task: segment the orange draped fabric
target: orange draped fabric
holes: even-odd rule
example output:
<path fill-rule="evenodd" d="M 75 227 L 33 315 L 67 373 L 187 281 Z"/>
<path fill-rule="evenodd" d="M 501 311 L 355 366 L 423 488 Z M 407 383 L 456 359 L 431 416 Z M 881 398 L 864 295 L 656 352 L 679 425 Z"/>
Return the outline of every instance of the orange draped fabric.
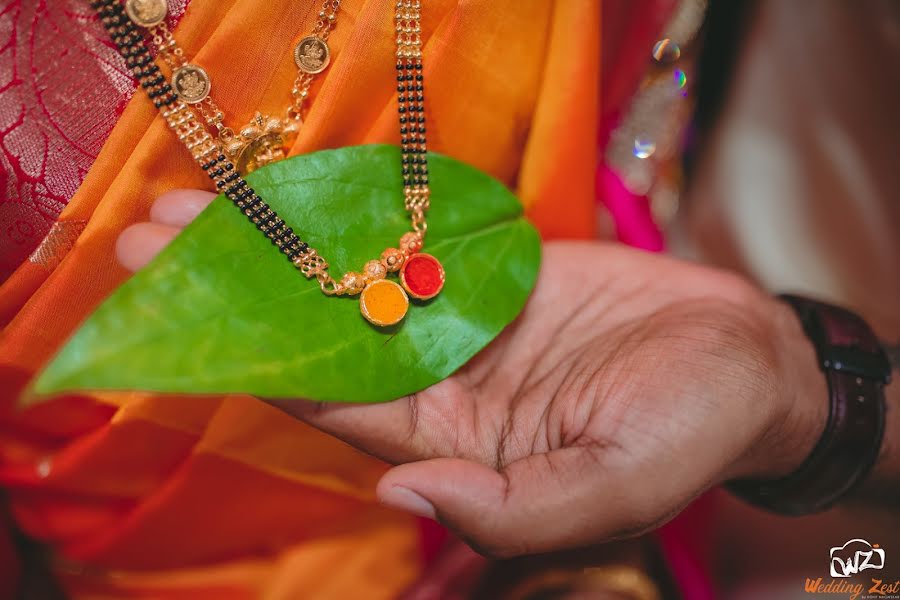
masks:
<path fill-rule="evenodd" d="M 392 598 L 422 570 L 416 521 L 378 506 L 372 491 L 385 466 L 255 400 L 245 397 L 189 398 L 130 393 L 67 397 L 17 414 L 12 407 L 22 388 L 76 327 L 128 275 L 113 258 L 116 236 L 128 225 L 148 218 L 150 203 L 165 191 L 180 187 L 209 189 L 209 182 L 169 131 L 143 93 L 132 99 L 77 193 L 61 216 L 61 223 L 82 223 L 83 231 L 58 265 L 25 262 L 0 289 L 0 480 L 19 528 L 51 549 L 52 563 L 66 590 L 75 598 Z M 590 237 L 595 229 L 593 181 L 596 158 L 600 47 L 600 0 L 424 0 L 423 31 L 431 148 L 486 170 L 516 190 L 545 237 Z M 193 0 L 175 31 L 176 40 L 212 75 L 214 96 L 234 127 L 246 122 L 256 110 L 278 114 L 285 108 L 294 75 L 291 46 L 311 29 L 320 3 L 312 0 Z M 313 87 L 311 108 L 292 153 L 376 142 L 398 143 L 393 48 L 393 3 L 389 0 L 344 0 L 331 42 L 334 62 Z"/>

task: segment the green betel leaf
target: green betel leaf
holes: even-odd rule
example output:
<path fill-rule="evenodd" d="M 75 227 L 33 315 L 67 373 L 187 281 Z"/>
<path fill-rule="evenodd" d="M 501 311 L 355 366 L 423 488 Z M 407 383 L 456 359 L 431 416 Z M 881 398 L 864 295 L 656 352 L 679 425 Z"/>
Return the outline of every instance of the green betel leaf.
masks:
<path fill-rule="evenodd" d="M 387 401 L 428 387 L 453 373 L 501 332 L 521 311 L 536 279 L 541 254 L 538 232 L 523 218 L 521 204 L 501 183 L 470 167 L 442 155 L 429 157 L 433 197 L 425 250 L 443 262 L 447 281 L 440 295 L 427 302 L 413 301 L 403 323 L 385 330 L 370 325 L 360 314 L 358 297 L 325 297 L 314 280 L 308 280 L 221 195 L 152 262 L 109 297 L 72 337 L 33 385 L 26 403 L 54 393 L 91 390 L 139 390 L 169 393 L 245 393 L 272 398 L 304 398 L 325 401 L 366 402 Z M 297 233 L 329 261 L 332 275 L 361 270 L 364 263 L 396 244 L 409 227 L 402 203 L 399 150 L 381 145 L 329 150 L 290 159 L 259 170 L 247 179 Z"/>

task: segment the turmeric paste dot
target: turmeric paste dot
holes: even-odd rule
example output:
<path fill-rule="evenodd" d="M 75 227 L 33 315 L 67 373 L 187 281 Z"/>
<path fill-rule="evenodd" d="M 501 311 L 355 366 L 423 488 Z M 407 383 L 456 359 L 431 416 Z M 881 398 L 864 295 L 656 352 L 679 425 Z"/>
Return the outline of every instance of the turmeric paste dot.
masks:
<path fill-rule="evenodd" d="M 407 313 L 409 302 L 406 292 L 395 282 L 385 279 L 380 279 L 367 285 L 360 296 L 360 309 L 363 316 L 370 322 L 378 326 L 388 326 L 393 325 L 401 321 Z"/>

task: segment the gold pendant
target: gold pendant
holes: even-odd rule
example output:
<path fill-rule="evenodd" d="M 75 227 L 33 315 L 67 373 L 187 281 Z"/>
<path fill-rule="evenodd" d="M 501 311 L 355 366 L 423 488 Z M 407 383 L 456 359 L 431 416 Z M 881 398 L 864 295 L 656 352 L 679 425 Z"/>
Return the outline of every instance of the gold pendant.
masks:
<path fill-rule="evenodd" d="M 295 62 L 298 68 L 305 73 L 313 75 L 320 73 L 326 69 L 330 62 L 330 50 L 325 40 L 322 39 L 315 35 L 311 35 L 300 40 L 296 46 L 294 52 L 294 56 Z"/>
<path fill-rule="evenodd" d="M 389 327 L 402 321 L 408 312 L 410 295 L 420 301 L 429 300 L 439 294 L 445 283 L 445 273 L 442 265 L 434 256 L 420 252 L 423 245 L 422 232 L 406 232 L 401 238 L 398 247 L 389 247 L 382 252 L 380 259 L 369 260 L 360 272 L 346 272 L 338 283 L 327 274 L 328 264 L 315 250 L 310 249 L 294 259 L 294 263 L 304 276 L 318 280 L 323 292 L 330 296 L 359 296 L 359 308 L 363 317 L 376 327 Z M 391 273 L 399 275 L 400 284 L 387 278 Z"/>
<path fill-rule="evenodd" d="M 246 174 L 254 171 L 260 167 L 284 159 L 287 153 L 286 148 L 293 142 L 299 130 L 299 123 L 276 117 L 265 116 L 257 112 L 249 124 L 242 128 L 237 136 L 225 144 L 225 153 L 235 164 L 239 172 Z"/>
<path fill-rule="evenodd" d="M 408 255 L 395 248 L 389 248 L 383 253 L 380 261 L 371 261 L 365 266 L 363 274 L 351 273 L 347 274 L 340 284 L 346 293 L 358 293 L 359 286 L 363 281 L 367 281 L 360 295 L 360 311 L 369 322 L 380 327 L 395 325 L 403 320 L 408 311 L 410 296 L 419 300 L 430 300 L 439 294 L 445 283 L 445 272 L 440 262 L 432 255 L 418 252 Z M 385 278 L 390 272 L 399 272 L 400 284 Z"/>
<path fill-rule="evenodd" d="M 373 274 L 379 278 L 371 281 L 364 287 L 360 296 L 360 309 L 363 316 L 371 323 L 381 328 L 399 323 L 409 311 L 409 295 L 418 300 L 430 300 L 439 294 L 445 283 L 445 272 L 439 260 L 430 254 L 417 253 L 407 256 L 402 255 L 398 249 L 387 249 L 380 262 L 383 269 Z M 385 278 L 388 272 L 399 271 L 401 285 Z M 346 282 L 352 286 L 365 275 L 350 273 Z M 398 262 L 391 262 L 395 252 L 402 257 Z M 366 267 L 366 271 L 370 270 L 377 261 L 371 261 Z"/>
<path fill-rule="evenodd" d="M 167 0 L 127 0 L 125 7 L 126 13 L 133 22 L 145 28 L 153 27 L 159 24 L 165 19 L 167 12 Z"/>
<path fill-rule="evenodd" d="M 172 85 L 174 90 L 181 100 L 189 104 L 195 104 L 201 102 L 209 95 L 211 87 L 210 79 L 207 73 L 202 67 L 192 64 L 186 64 L 174 71 L 172 75 Z"/>

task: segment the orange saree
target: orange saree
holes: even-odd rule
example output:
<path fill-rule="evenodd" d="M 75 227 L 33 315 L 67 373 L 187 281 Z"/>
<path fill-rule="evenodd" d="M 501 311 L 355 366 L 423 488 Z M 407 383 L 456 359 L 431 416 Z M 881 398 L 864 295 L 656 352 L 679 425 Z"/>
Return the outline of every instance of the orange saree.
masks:
<path fill-rule="evenodd" d="M 114 262 L 115 237 L 129 224 L 146 219 L 153 199 L 179 186 L 208 189 L 209 183 L 164 124 L 145 95 L 137 93 L 129 103 L 82 184 L 60 217 L 55 261 L 25 261 L 0 288 L 0 480 L 17 528 L 49 549 L 51 567 L 73 598 L 393 598 L 423 569 L 418 525 L 412 518 L 379 507 L 372 492 L 384 465 L 250 397 L 161 397 L 139 392 L 64 397 L 18 414 L 13 407 L 19 392 L 77 326 L 128 274 Z M 595 233 L 594 178 L 598 106 L 600 0 L 425 0 L 422 14 L 431 148 L 484 169 L 516 190 L 545 237 L 589 237 Z M 306 0 L 193 0 L 174 32 L 179 42 L 212 76 L 214 97 L 235 126 L 245 122 L 258 110 L 277 112 L 284 108 L 295 72 L 292 45 L 311 28 L 320 3 Z M 292 153 L 375 142 L 399 143 L 396 128 L 392 4 L 389 0 L 344 0 L 332 40 L 333 64 L 313 86 L 311 107 Z M 62 235 L 71 223 L 81 235 Z"/>

